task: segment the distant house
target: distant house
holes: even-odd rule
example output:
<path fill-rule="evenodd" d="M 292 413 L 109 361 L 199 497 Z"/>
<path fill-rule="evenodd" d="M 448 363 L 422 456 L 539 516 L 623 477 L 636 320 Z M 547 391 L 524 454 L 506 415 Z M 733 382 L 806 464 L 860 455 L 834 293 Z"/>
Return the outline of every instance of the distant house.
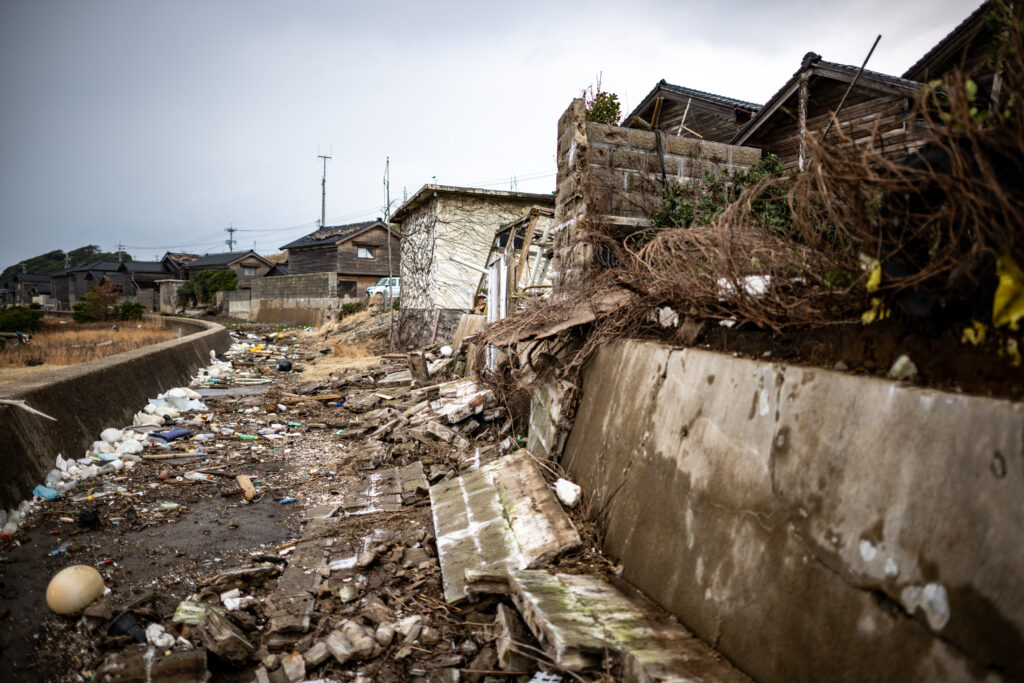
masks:
<path fill-rule="evenodd" d="M 252 250 L 244 252 L 230 252 L 205 255 L 194 260 L 186 265 L 187 279 L 193 279 L 196 274 L 205 270 L 233 270 L 237 277 L 237 290 L 250 289 L 252 280 L 263 276 L 273 267 L 272 263 Z"/>
<path fill-rule="evenodd" d="M 99 285 L 105 280 L 112 284 L 120 294 L 124 292 L 124 278 L 120 271 L 123 262 L 115 261 L 98 261 L 90 263 L 77 265 L 59 272 L 57 276 L 59 283 L 56 288 L 58 292 L 58 305 L 62 308 L 72 308 L 76 302 L 87 293 L 92 286 Z M 65 283 L 60 281 L 66 278 L 66 290 Z M 62 298 L 66 291 L 66 299 Z"/>
<path fill-rule="evenodd" d="M 379 220 L 322 228 L 281 247 L 288 250 L 287 274 L 294 275 L 327 272 L 337 272 L 339 296 L 362 296 L 366 288 L 388 274 L 388 238 L 391 242 L 392 273 L 399 274 L 401 245 L 399 234 Z"/>
<path fill-rule="evenodd" d="M 716 142 L 727 142 L 761 109 L 761 105 L 671 84 L 662 79 L 631 113 L 627 116 L 623 125 L 627 127 L 636 127 L 635 116 L 658 131 L 677 136 L 693 137 Z"/>
<path fill-rule="evenodd" d="M 274 262 L 271 268 L 266 274 L 265 272 L 264 277 L 271 277 L 289 275 L 289 264 L 286 262 Z"/>
<path fill-rule="evenodd" d="M 173 279 L 185 280 L 187 276 L 187 265 L 200 257 L 196 254 L 180 252 L 166 252 L 161 261 L 172 275 L 170 277 Z"/>
<path fill-rule="evenodd" d="M 884 154 L 890 158 L 902 158 L 922 143 L 911 114 L 913 101 L 922 87 L 919 82 L 866 70 L 861 73 L 842 108 L 838 106 L 850 84 L 857 75 L 858 67 L 824 61 L 819 54 L 807 53 L 797 71 L 746 125 L 730 140 L 730 144 L 756 147 L 779 156 L 786 168 L 802 170 L 806 165 L 807 151 L 805 132 L 818 135 L 824 133 L 838 108 L 838 115 L 832 131 L 840 130 L 856 144 L 866 144 L 876 131 Z"/>
<path fill-rule="evenodd" d="M 174 273 L 168 266 L 165 260 L 160 261 L 130 261 L 122 263 L 119 271 L 123 277 L 123 295 L 132 297 L 139 303 L 149 308 L 157 308 L 159 296 L 159 281 L 174 278 Z"/>
<path fill-rule="evenodd" d="M 401 310 L 399 324 L 399 341 L 408 346 L 430 343 L 432 339 L 451 338 L 462 313 L 473 309 L 480 276 L 479 268 L 484 267 L 497 229 L 503 224 L 518 219 L 535 205 L 548 210 L 554 209 L 554 195 L 435 185 L 425 185 L 404 203 L 391 218 L 402 236 L 404 254 L 401 264 Z"/>
<path fill-rule="evenodd" d="M 17 273 L 7 282 L 7 300 L 10 304 L 19 305 L 28 305 L 32 303 L 34 297 L 43 296 L 49 296 L 51 292 L 51 279 L 50 275 L 26 273 Z"/>

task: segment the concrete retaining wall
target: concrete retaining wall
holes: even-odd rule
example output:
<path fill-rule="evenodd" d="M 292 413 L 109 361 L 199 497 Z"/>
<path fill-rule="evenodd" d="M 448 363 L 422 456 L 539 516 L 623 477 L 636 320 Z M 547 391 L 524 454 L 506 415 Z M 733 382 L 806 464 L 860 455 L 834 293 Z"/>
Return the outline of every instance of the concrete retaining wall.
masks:
<path fill-rule="evenodd" d="M 1024 406 L 1018 403 L 930 391 L 836 372 L 755 362 L 691 349 L 674 351 L 652 343 L 624 342 L 601 348 L 584 373 L 582 398 L 562 462 L 583 487 L 602 530 L 606 549 L 624 565 L 623 575 L 756 679 L 767 681 L 818 680 L 980 680 L 1002 674 L 1015 679 L 1024 675 L 1024 516 L 1020 500 L 1024 485 Z"/>
<path fill-rule="evenodd" d="M 325 272 L 254 279 L 252 282 L 250 319 L 259 322 L 319 325 L 334 311 L 340 308 L 337 274 L 332 272 Z"/>
<path fill-rule="evenodd" d="M 56 418 L 58 422 L 54 423 L 11 406 L 0 405 L 0 506 L 8 508 L 29 497 L 33 487 L 43 481 L 47 472 L 53 467 L 58 452 L 69 458 L 81 458 L 86 448 L 105 427 L 130 425 L 133 414 L 142 408 L 149 397 L 187 382 L 197 369 L 208 364 L 210 349 L 222 352 L 230 346 L 229 332 L 221 326 L 204 321 L 153 316 L 152 320 L 162 320 L 167 328 L 181 328 L 185 337 L 58 370 L 36 378 L 0 386 L 0 397 L 24 400 L 28 405 Z"/>

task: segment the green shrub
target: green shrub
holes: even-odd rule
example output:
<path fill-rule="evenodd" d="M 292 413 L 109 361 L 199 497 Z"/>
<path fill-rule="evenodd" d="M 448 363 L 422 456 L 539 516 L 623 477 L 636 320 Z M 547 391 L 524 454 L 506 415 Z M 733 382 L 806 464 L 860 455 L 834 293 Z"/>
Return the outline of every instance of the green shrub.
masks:
<path fill-rule="evenodd" d="M 43 309 L 41 304 L 36 302 L 33 302 L 29 304 L 29 308 L 35 310 L 39 310 Z"/>
<path fill-rule="evenodd" d="M 356 302 L 354 303 L 343 303 L 341 310 L 342 316 L 352 315 L 357 312 L 363 308 L 363 304 Z"/>
<path fill-rule="evenodd" d="M 193 298 L 202 303 L 210 303 L 215 293 L 219 291 L 234 291 L 237 286 L 237 274 L 232 270 L 214 270 L 200 271 L 180 288 L 179 295 Z"/>
<path fill-rule="evenodd" d="M 144 306 L 136 302 L 128 301 L 124 301 L 118 309 L 118 314 L 121 320 L 141 320 L 144 312 Z"/>
<path fill-rule="evenodd" d="M 42 323 L 43 313 L 40 311 L 21 306 L 16 306 L 6 309 L 0 310 L 0 331 L 7 332 L 34 332 L 40 329 Z"/>

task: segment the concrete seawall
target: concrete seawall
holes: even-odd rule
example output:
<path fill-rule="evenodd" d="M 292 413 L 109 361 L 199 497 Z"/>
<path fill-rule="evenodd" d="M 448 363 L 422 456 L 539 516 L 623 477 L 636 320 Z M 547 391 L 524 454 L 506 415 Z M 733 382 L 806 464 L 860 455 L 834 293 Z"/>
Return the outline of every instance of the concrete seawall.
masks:
<path fill-rule="evenodd" d="M 65 368 L 27 380 L 0 386 L 0 398 L 17 399 L 59 420 L 55 423 L 15 407 L 0 404 L 0 507 L 9 508 L 29 497 L 33 487 L 43 481 L 59 452 L 69 458 L 81 458 L 88 444 L 97 439 L 100 431 L 109 426 L 125 426 L 148 399 L 160 392 L 186 383 L 198 368 L 208 364 L 210 349 L 221 353 L 230 346 L 230 335 L 224 327 L 204 321 L 153 316 L 151 320 L 162 320 L 167 328 L 181 328 L 185 337 Z"/>
<path fill-rule="evenodd" d="M 814 680 L 981 680 L 1024 677 L 1024 516 L 1020 500 L 1024 485 L 1024 406 L 1018 403 L 932 391 L 843 373 L 751 361 L 692 349 L 674 350 L 653 343 L 620 342 L 601 349 L 585 370 L 580 406 L 561 462 L 583 487 L 609 553 L 624 565 L 623 575 L 754 678 L 765 681 Z"/>

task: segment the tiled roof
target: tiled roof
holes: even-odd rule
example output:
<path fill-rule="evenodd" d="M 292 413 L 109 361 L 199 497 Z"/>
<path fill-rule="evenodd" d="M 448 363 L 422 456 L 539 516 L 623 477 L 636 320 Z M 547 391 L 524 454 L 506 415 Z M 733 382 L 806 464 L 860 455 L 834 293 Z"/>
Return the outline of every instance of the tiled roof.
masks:
<path fill-rule="evenodd" d="M 216 266 L 221 265 L 225 266 L 238 260 L 250 254 L 256 254 L 250 250 L 243 252 L 228 252 L 211 254 L 207 254 L 188 263 L 189 268 L 204 266 Z"/>
<path fill-rule="evenodd" d="M 839 72 L 853 77 L 860 71 L 860 67 L 825 61 L 817 53 L 807 52 L 804 57 L 798 70 L 786 82 L 732 139 L 729 144 L 744 144 L 748 134 L 761 125 L 765 119 L 771 117 L 778 108 L 782 104 L 793 94 L 800 76 L 809 69 L 814 69 L 821 75 L 827 75 L 828 71 Z M 918 91 L 922 84 L 918 82 L 865 69 L 858 80 L 858 84 L 868 84 L 872 81 L 894 87 L 909 93 Z"/>
<path fill-rule="evenodd" d="M 280 247 L 282 249 L 290 249 L 321 245 L 334 244 L 344 241 L 360 233 L 377 226 L 385 227 L 384 221 L 378 219 L 339 226 L 327 226 Z"/>
<path fill-rule="evenodd" d="M 12 280 L 16 279 L 23 282 L 49 282 L 51 277 L 50 275 L 46 274 L 22 273 L 16 273 L 12 278 Z"/>
<path fill-rule="evenodd" d="M 663 78 L 652 91 L 652 93 L 658 90 L 659 88 L 689 97 L 694 97 L 721 104 L 754 112 L 760 110 L 761 104 L 744 101 L 715 94 L 668 83 Z"/>
<path fill-rule="evenodd" d="M 165 273 L 170 271 L 163 261 L 130 261 L 123 264 L 126 270 L 130 272 L 153 273 Z"/>

